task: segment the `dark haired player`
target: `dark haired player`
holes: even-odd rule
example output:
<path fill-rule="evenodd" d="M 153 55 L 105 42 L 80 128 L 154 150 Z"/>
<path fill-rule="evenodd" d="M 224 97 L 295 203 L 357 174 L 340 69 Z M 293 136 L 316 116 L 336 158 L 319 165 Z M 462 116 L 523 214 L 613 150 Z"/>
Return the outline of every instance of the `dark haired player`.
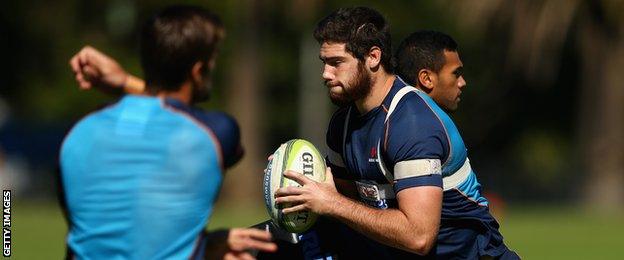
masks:
<path fill-rule="evenodd" d="M 456 127 L 444 110 L 452 111 L 457 108 L 462 88 L 466 85 L 461 73 L 462 65 L 458 55 L 456 43 L 444 34 L 432 32 L 418 32 L 405 39 L 397 54 L 399 75 L 404 75 L 420 89 L 413 88 L 401 78 L 392 74 L 390 42 L 385 21 L 379 13 L 367 8 L 344 8 L 332 13 L 318 24 L 314 36 L 321 45 L 320 57 L 324 64 L 323 77 L 328 88 L 331 100 L 340 107 L 331 120 L 327 135 L 328 161 L 335 180 L 324 183 L 315 182 L 298 173 L 288 172 L 284 175 L 297 181 L 304 186 L 283 188 L 276 192 L 277 204 L 294 202 L 294 206 L 283 209 L 285 213 L 303 210 L 310 210 L 339 220 L 366 237 L 349 233 L 342 239 L 349 241 L 339 254 L 348 258 L 393 259 L 412 259 L 419 256 L 442 259 L 474 259 L 485 258 L 516 259 L 517 255 L 505 246 L 496 221 L 489 213 L 487 200 L 481 195 L 481 189 L 467 157 L 466 148 Z M 350 182 L 355 182 L 359 203 L 337 192 L 348 193 Z"/>
<path fill-rule="evenodd" d="M 467 151 L 457 127 L 447 113 L 455 111 L 460 101 L 460 96 L 466 84 L 463 74 L 463 64 L 459 57 L 457 43 L 449 36 L 441 32 L 425 30 L 412 33 L 400 44 L 395 56 L 397 63 L 396 73 L 409 84 L 418 88 L 414 91 L 426 106 L 419 116 L 424 117 L 434 115 L 437 120 L 430 131 L 445 134 L 436 136 L 442 141 L 439 145 L 427 147 L 434 153 L 439 153 L 442 147 L 441 168 L 444 193 L 441 220 L 441 227 L 438 233 L 436 257 L 445 259 L 456 258 L 473 258 L 491 256 L 500 259 L 520 259 L 517 255 L 504 245 L 502 236 L 498 230 L 499 224 L 489 212 L 487 199 L 481 194 L 481 187 L 467 157 Z"/>
<path fill-rule="evenodd" d="M 147 22 L 142 29 L 140 41 L 142 67 L 145 74 L 145 95 L 127 95 L 115 104 L 89 115 L 76 124 L 63 143 L 60 156 L 62 182 L 70 227 L 67 239 L 68 257 L 82 259 L 201 259 L 205 258 L 248 259 L 253 257 L 246 250 L 276 251 L 276 246 L 270 240 L 270 233 L 252 229 L 233 229 L 228 232 L 207 234 L 204 230 L 209 217 L 226 169 L 236 163 L 243 155 L 239 139 L 239 129 L 235 120 L 222 112 L 204 112 L 192 107 L 192 103 L 208 99 L 210 74 L 214 66 L 216 49 L 224 34 L 224 29 L 218 17 L 204 9 L 188 6 L 174 6 L 165 9 Z M 116 81 L 138 90 L 143 88 L 142 80 L 126 76 L 115 62 L 88 46 L 69 61 L 82 87 L 90 87 L 89 77 L 104 75 L 100 79 L 109 83 Z"/>
<path fill-rule="evenodd" d="M 343 231 L 344 239 L 349 241 L 341 251 L 342 256 L 348 258 L 394 259 L 399 258 L 413 258 L 419 255 L 433 255 L 439 226 L 442 203 L 442 179 L 440 171 L 441 162 L 422 148 L 435 141 L 417 134 L 422 131 L 411 131 L 430 123 L 414 116 L 414 107 L 406 101 L 417 99 L 415 94 L 403 89 L 408 85 L 393 74 L 390 36 L 385 18 L 375 10 L 364 7 L 339 9 L 320 21 L 313 34 L 320 45 L 320 58 L 324 64 L 322 76 L 328 89 L 331 101 L 340 107 L 334 114 L 329 125 L 327 135 L 327 157 L 335 182 L 321 183 L 313 182 L 296 173 L 286 172 L 286 176 L 297 180 L 304 186 L 284 188 L 277 191 L 277 203 L 294 202 L 296 206 L 283 209 L 285 213 L 307 209 L 341 221 L 357 232 Z M 353 197 L 357 200 L 342 195 L 336 190 Z"/>

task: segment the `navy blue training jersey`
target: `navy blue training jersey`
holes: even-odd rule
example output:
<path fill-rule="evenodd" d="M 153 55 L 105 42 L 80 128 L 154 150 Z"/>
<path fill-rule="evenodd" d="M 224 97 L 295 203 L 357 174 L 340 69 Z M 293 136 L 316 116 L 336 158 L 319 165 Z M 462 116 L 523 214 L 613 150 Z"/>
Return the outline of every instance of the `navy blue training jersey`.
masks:
<path fill-rule="evenodd" d="M 62 182 L 68 212 L 69 228 L 67 243 L 70 254 L 79 259 L 178 259 L 201 258 L 205 242 L 203 234 L 222 181 L 224 169 L 239 160 L 243 154 L 239 139 L 239 129 L 234 119 L 220 112 L 203 112 L 187 106 L 177 100 L 143 96 L 128 95 L 115 104 L 89 115 L 76 124 L 63 143 L 60 156 Z"/>
<path fill-rule="evenodd" d="M 443 188 L 442 218 L 436 246 L 432 251 L 430 257 L 445 259 L 453 258 L 466 259 L 475 259 L 482 255 L 498 256 L 508 251 L 498 230 L 499 225 L 489 212 L 487 200 L 481 194 L 481 188 L 467 158 L 467 151 L 459 132 L 452 120 L 426 93 L 409 86 L 397 76 L 391 89 L 380 106 L 361 116 L 354 106 L 339 109 L 332 117 L 327 134 L 327 161 L 335 177 L 356 181 L 360 200 L 373 207 L 382 209 L 396 206 L 395 194 L 404 189 L 420 186 L 437 186 Z M 346 235 L 350 242 L 345 250 L 348 257 L 388 258 L 414 258 L 416 255 L 380 244 L 346 228 Z"/>

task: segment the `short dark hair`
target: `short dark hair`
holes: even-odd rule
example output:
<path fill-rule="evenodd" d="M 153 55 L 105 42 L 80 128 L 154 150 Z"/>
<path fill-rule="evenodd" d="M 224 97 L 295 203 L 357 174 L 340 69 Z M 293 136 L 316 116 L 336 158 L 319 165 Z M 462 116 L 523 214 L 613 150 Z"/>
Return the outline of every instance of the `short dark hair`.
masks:
<path fill-rule="evenodd" d="M 397 74 L 411 85 L 417 85 L 418 81 L 418 72 L 423 69 L 428 69 L 438 73 L 445 63 L 444 50 L 456 52 L 458 47 L 456 42 L 448 35 L 441 32 L 428 30 L 421 30 L 413 33 L 406 38 L 399 46 L 395 56 L 397 60 Z"/>
<path fill-rule="evenodd" d="M 147 88 L 150 92 L 167 91 L 177 91 L 189 75 L 194 64 L 199 61 L 203 61 L 207 67 L 216 50 L 218 44 L 224 36 L 225 32 L 223 25 L 218 16 L 201 7 L 181 5 L 174 5 L 166 8 L 146 22 L 141 31 L 140 46 L 141 61 Z"/>
<path fill-rule="evenodd" d="M 373 9 L 365 7 L 353 7 L 349 8 L 340 8 L 323 19 L 318 23 L 314 33 L 314 38 L 321 44 L 326 43 L 345 43 L 347 51 L 362 62 L 373 46 L 379 47 L 382 53 L 381 58 L 381 63 L 385 70 L 391 73 L 394 71 L 394 67 L 391 50 L 391 39 L 389 31 L 389 26 L 384 17 L 377 11 Z"/>

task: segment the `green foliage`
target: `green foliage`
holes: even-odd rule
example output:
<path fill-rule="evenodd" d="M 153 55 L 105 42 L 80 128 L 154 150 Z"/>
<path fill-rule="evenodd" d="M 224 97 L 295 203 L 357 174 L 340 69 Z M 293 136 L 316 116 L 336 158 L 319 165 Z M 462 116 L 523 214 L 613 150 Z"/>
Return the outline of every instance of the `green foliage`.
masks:
<path fill-rule="evenodd" d="M 237 113 L 257 112 L 258 129 L 246 130 L 261 134 L 265 145 L 270 146 L 298 136 L 298 93 L 301 80 L 301 39 L 310 39 L 316 22 L 339 7 L 368 6 L 379 10 L 388 19 L 395 49 L 405 36 L 416 30 L 431 29 L 447 32 L 457 40 L 468 86 L 463 91 L 459 110 L 452 115 L 470 151 L 470 156 L 484 188 L 515 200 L 528 200 L 523 188 L 536 186 L 541 192 L 531 192 L 533 196 L 549 198 L 574 193 L 578 183 L 570 184 L 571 180 L 601 179 L 605 178 L 582 178 L 585 173 L 580 156 L 585 136 L 578 130 L 592 122 L 578 122 L 584 118 L 595 117 L 599 123 L 606 114 L 580 114 L 583 107 L 598 108 L 583 103 L 604 101 L 581 96 L 582 75 L 593 75 L 581 71 L 582 56 L 578 41 L 584 34 L 573 27 L 560 29 L 571 31 L 557 49 L 548 49 L 550 53 L 560 53 L 561 59 L 546 63 L 559 64 L 548 83 L 530 80 L 524 71 L 526 66 L 510 66 L 512 60 L 525 60 L 514 56 L 513 41 L 526 38 L 523 25 L 535 27 L 537 21 L 521 18 L 522 11 L 501 1 L 413 1 L 405 0 L 383 1 L 361 0 L 335 1 L 209 1 L 193 0 L 179 1 L 115 0 L 77 1 L 63 0 L 50 4 L 45 1 L 13 1 L 0 11 L 3 24 L 0 51 L 7 67 L 0 76 L 0 97 L 10 105 L 13 118 L 21 121 L 68 122 L 76 119 L 114 98 L 94 91 L 79 91 L 67 64 L 69 58 L 83 46 L 89 44 L 111 55 L 132 74 L 141 75 L 137 51 L 138 32 L 142 23 L 157 10 L 174 3 L 197 4 L 210 8 L 222 18 L 227 30 L 214 73 L 214 89 L 211 101 L 201 105 L 206 108 L 227 110 L 238 108 Z M 253 84 L 256 102 L 239 102 L 238 96 L 245 93 L 231 81 L 250 75 L 240 72 L 240 68 L 250 57 L 246 55 L 251 46 L 255 53 Z M 607 1 L 588 1 L 598 16 L 603 9 L 606 17 L 603 24 L 617 24 L 620 6 Z M 502 12 L 484 13 L 490 16 L 468 19 L 480 8 Z M 593 20 L 591 13 L 579 9 L 576 21 Z M 529 1 L 516 4 L 538 8 L 549 1 Z M 558 190 L 547 189 L 551 183 L 564 180 L 568 185 L 560 185 Z M 248 150 L 270 151 L 273 147 L 254 147 Z M 320 79 L 320 61 L 313 72 Z M 611 26 L 595 30 L 609 32 Z M 318 132 L 324 132 L 324 125 L 319 124 Z M 316 87 L 324 88 L 319 79 Z M 505 186 L 508 182 L 522 185 Z"/>

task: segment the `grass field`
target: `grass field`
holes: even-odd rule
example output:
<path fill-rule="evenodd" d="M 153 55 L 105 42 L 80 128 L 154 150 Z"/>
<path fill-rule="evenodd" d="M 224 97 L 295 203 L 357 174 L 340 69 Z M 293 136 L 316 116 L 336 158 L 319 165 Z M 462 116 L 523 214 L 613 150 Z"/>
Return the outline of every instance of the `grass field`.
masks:
<path fill-rule="evenodd" d="M 513 248 L 525 259 L 623 259 L 624 253 L 624 213 L 604 215 L 589 214 L 573 208 L 549 207 L 516 207 L 508 208 L 504 216 L 500 220 L 503 234 L 508 245 Z M 64 239 L 66 228 L 61 212 L 55 204 L 40 202 L 18 202 L 13 204 L 13 231 L 12 259 L 61 259 L 64 255 Z M 258 223 L 266 218 L 264 209 L 260 207 L 255 209 L 233 209 L 217 208 L 208 229 L 236 226 L 247 226 Z"/>

